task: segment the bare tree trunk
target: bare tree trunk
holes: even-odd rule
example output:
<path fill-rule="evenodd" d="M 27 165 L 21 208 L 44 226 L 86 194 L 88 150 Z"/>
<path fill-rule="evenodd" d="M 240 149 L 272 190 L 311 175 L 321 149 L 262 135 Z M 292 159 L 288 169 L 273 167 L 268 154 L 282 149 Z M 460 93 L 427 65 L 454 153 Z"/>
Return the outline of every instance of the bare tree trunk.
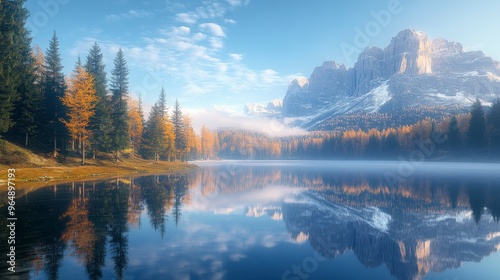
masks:
<path fill-rule="evenodd" d="M 26 132 L 25 135 L 25 146 L 28 146 L 28 132 Z"/>
<path fill-rule="evenodd" d="M 56 158 L 57 156 L 57 133 L 55 129 L 54 134 L 54 144 L 53 157 Z"/>
<path fill-rule="evenodd" d="M 85 163 L 85 145 L 84 140 L 81 141 L 82 149 L 82 165 L 86 164 Z"/>

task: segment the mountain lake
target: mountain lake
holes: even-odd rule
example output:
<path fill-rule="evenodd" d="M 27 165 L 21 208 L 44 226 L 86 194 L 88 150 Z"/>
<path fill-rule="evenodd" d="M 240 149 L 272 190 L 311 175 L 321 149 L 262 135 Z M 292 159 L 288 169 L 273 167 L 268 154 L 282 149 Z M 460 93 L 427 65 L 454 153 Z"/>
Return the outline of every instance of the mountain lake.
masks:
<path fill-rule="evenodd" d="M 281 279 L 286 280 L 321 279 L 478 279 L 500 279 L 500 163 L 444 163 L 428 162 L 413 166 L 403 162 L 376 161 L 194 161 L 201 169 L 185 174 L 160 175 L 57 184 L 18 194 L 16 198 L 16 216 L 15 273 L 8 271 L 8 257 L 4 253 L 0 267 L 0 279 Z M 0 252 L 9 252 L 7 206 L 4 201 L 1 207 Z"/>

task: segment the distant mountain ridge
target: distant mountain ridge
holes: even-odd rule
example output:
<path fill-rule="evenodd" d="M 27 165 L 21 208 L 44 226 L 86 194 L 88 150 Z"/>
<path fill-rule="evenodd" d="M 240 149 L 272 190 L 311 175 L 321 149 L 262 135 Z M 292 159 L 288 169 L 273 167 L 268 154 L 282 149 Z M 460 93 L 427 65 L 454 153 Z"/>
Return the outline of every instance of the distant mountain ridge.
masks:
<path fill-rule="evenodd" d="M 283 101 L 279 99 L 278 99 L 267 102 L 267 106 L 259 103 L 250 103 L 245 105 L 244 110 L 245 114 L 249 116 L 258 116 L 279 118 L 282 114 L 282 111 Z"/>
<path fill-rule="evenodd" d="M 465 51 L 460 43 L 452 42 L 442 39 L 430 40 L 425 33 L 407 29 L 398 33 L 386 48 L 368 47 L 359 56 L 354 66 L 350 68 L 332 61 L 324 62 L 322 66 L 316 67 L 308 79 L 299 78 L 292 81 L 284 98 L 282 112 L 284 119 L 289 123 L 313 130 L 320 128 L 330 119 L 351 114 L 367 113 L 396 115 L 423 108 L 439 107 L 438 114 L 453 113 L 462 110 L 467 110 L 476 99 L 480 99 L 484 105 L 491 105 L 491 102 L 500 97 L 500 63 L 487 56 L 482 51 Z"/>

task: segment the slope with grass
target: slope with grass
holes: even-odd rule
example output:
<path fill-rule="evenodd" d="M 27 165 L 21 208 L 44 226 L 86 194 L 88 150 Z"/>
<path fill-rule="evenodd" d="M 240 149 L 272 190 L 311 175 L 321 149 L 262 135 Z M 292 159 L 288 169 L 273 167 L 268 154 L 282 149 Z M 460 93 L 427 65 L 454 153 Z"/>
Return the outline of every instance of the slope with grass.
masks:
<path fill-rule="evenodd" d="M 69 155 L 59 161 L 44 155 L 38 155 L 28 150 L 4 140 L 0 140 L 0 172 L 5 175 L 0 177 L 0 186 L 7 185 L 7 169 L 12 168 L 16 169 L 16 189 L 30 187 L 47 185 L 55 181 L 59 183 L 71 181 L 90 179 L 99 179 L 129 175 L 171 173 L 186 172 L 196 169 L 197 165 L 179 162 L 155 162 L 132 157 L 116 162 L 109 159 L 89 159 L 85 166 L 81 166 L 79 157 Z"/>

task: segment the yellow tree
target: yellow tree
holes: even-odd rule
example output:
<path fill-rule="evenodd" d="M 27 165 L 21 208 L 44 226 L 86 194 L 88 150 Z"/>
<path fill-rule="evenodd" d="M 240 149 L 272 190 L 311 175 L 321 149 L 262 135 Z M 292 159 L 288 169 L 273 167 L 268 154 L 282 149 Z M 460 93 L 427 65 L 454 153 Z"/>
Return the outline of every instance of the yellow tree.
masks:
<path fill-rule="evenodd" d="M 183 119 L 185 130 L 184 130 L 186 142 L 186 153 L 187 157 L 192 158 L 196 153 L 196 135 L 194 130 L 192 126 L 192 122 L 190 117 L 188 116 L 190 115 L 185 115 L 184 114 Z"/>
<path fill-rule="evenodd" d="M 167 116 L 163 120 L 163 132 L 166 145 L 166 148 L 164 152 L 165 156 L 165 157 L 168 161 L 172 161 L 171 160 L 174 155 L 175 151 L 175 139 L 174 126 Z"/>
<path fill-rule="evenodd" d="M 97 100 L 92 76 L 82 67 L 78 66 L 76 70 L 68 81 L 68 86 L 64 95 L 61 99 L 63 104 L 67 107 L 68 111 L 67 113 L 69 121 L 61 119 L 61 121 L 65 124 L 73 138 L 80 141 L 82 148 L 82 165 L 85 165 L 85 141 L 90 135 L 89 123 L 90 119 L 94 114 L 94 110 Z"/>
<path fill-rule="evenodd" d="M 213 136 L 209 129 L 207 127 L 203 126 L 201 130 L 201 140 L 202 158 L 206 160 L 212 158 L 214 153 L 214 141 Z"/>
<path fill-rule="evenodd" d="M 129 119 L 129 131 L 132 144 L 133 153 L 139 150 L 142 140 L 142 136 L 144 128 L 143 125 L 143 120 L 141 114 L 140 102 L 137 100 L 130 100 L 129 103 L 128 117 Z"/>

